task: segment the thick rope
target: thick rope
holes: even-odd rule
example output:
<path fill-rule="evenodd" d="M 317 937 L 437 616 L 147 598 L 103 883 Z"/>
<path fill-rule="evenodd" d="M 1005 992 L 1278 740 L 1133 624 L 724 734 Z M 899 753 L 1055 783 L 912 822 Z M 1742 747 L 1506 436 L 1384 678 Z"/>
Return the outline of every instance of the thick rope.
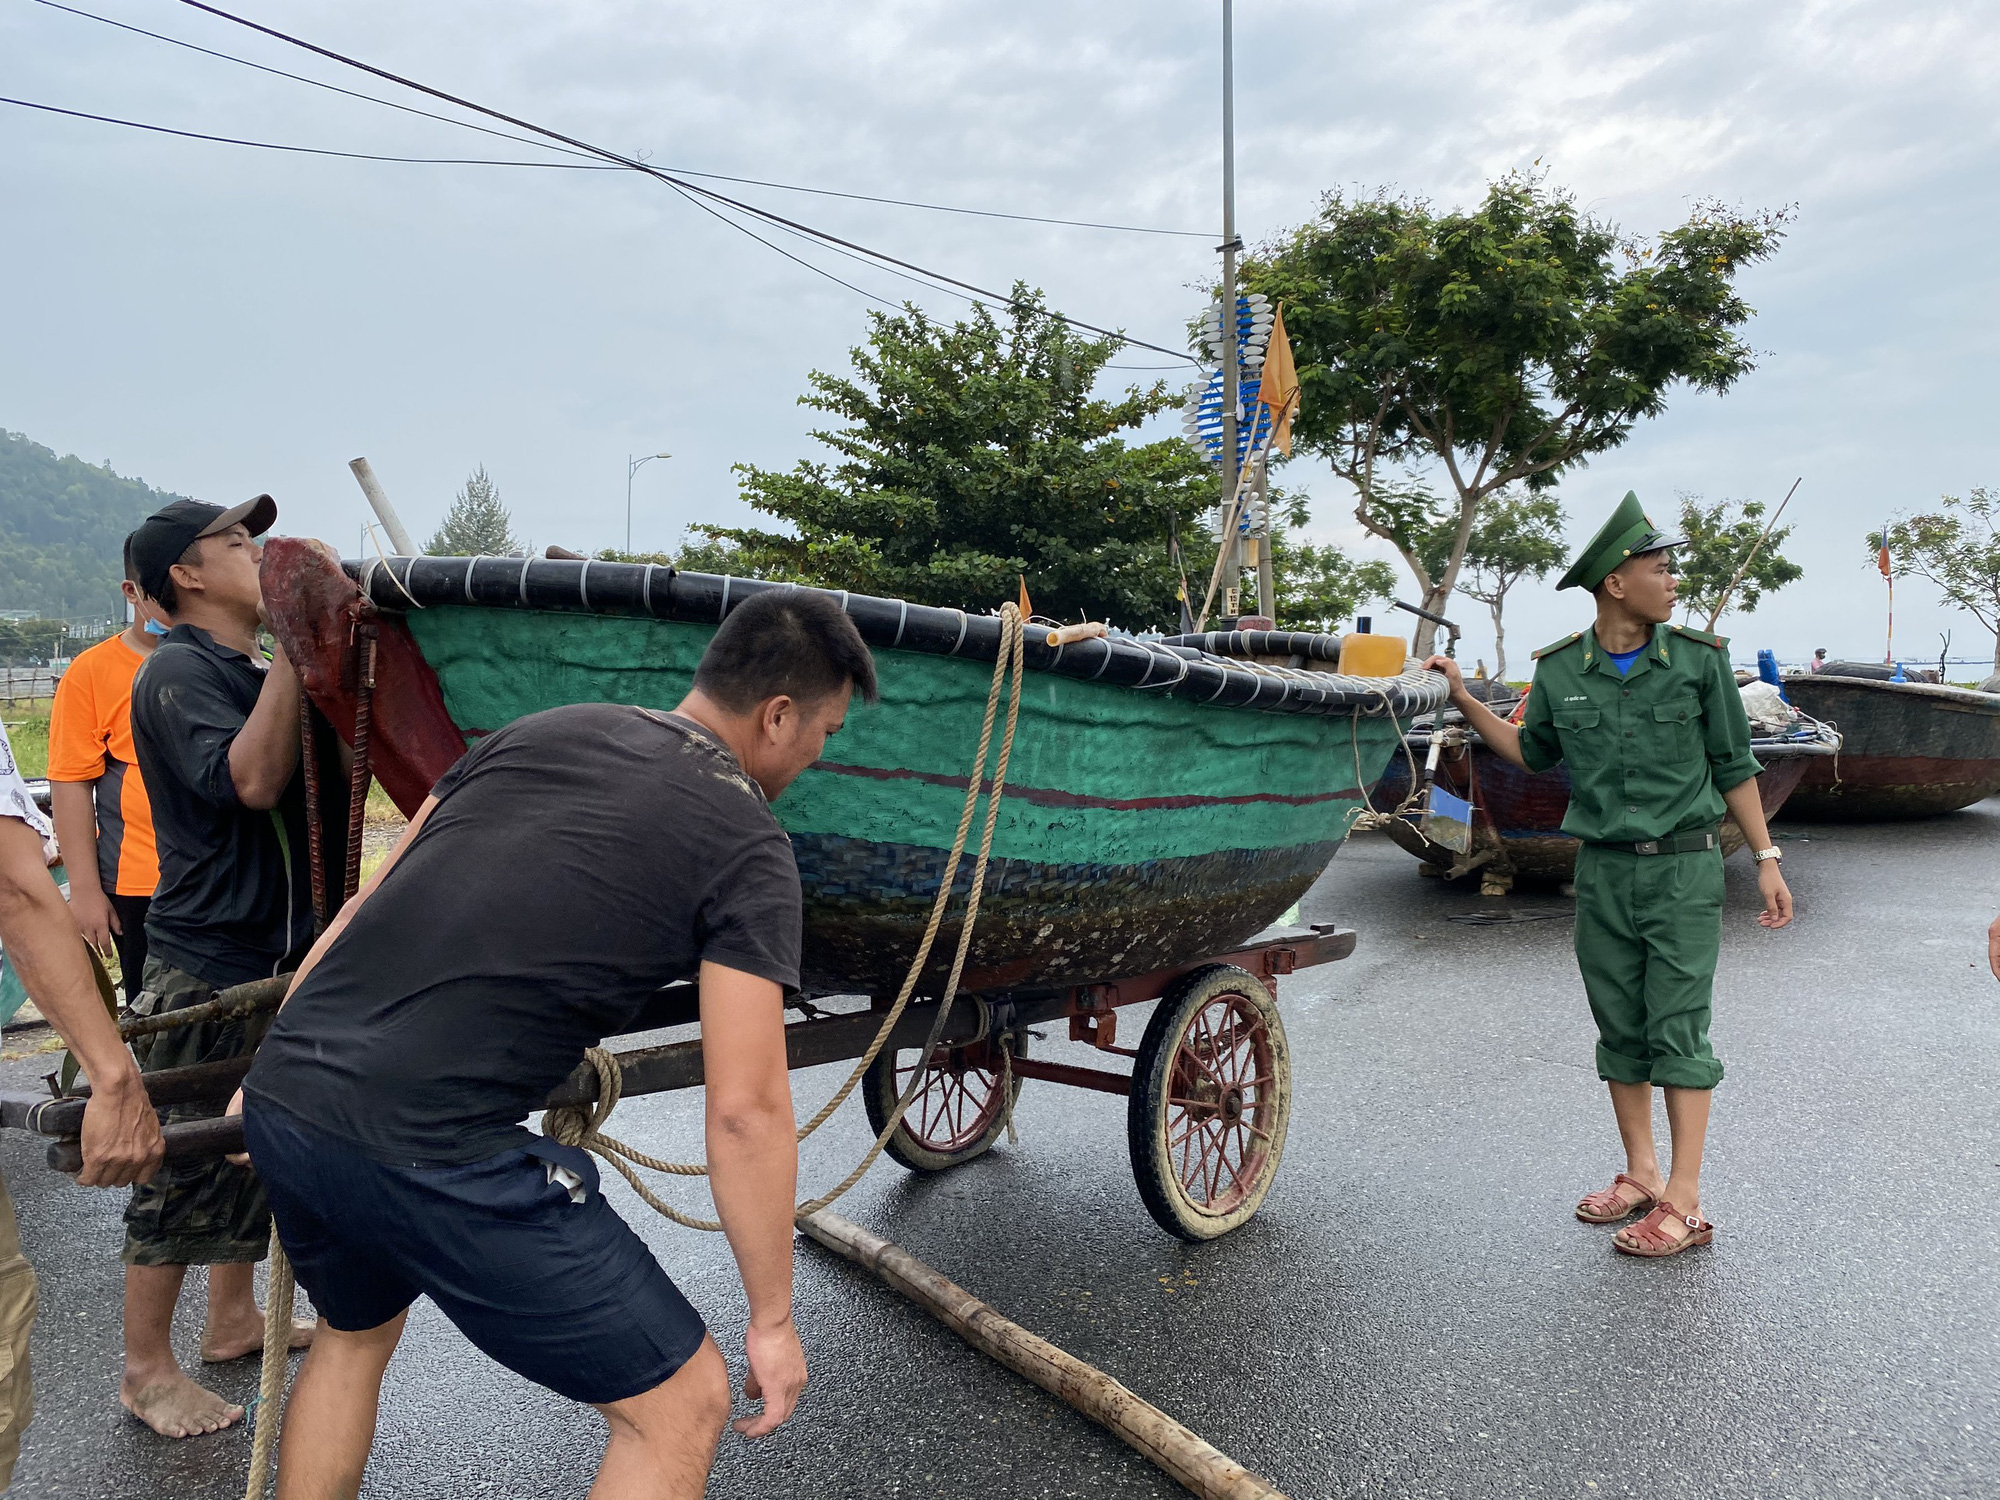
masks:
<path fill-rule="evenodd" d="M 283 1409 L 293 1316 L 294 1276 L 274 1223 L 269 1243 L 269 1274 L 259 1395 L 253 1419 L 254 1430 L 245 1500 L 263 1500 L 269 1478 Z"/>
<path fill-rule="evenodd" d="M 939 1008 L 924 1050 L 925 1065 L 918 1068 L 864 1159 L 831 1192 L 798 1206 L 800 1217 L 829 1205 L 856 1184 L 873 1164 L 921 1091 L 928 1061 L 942 1037 L 970 950 L 1018 721 L 1024 666 L 1025 629 L 1016 605 L 1007 604 L 1001 612 L 1002 633 L 966 799 L 927 926 L 900 990 L 870 1045 L 836 1093 L 796 1133 L 801 1142 L 822 1127 L 854 1091 L 887 1044 L 911 1000 L 945 917 L 980 795 L 986 788 L 985 770 L 1002 686 L 1012 674 L 1007 716 L 987 798 L 987 811 L 957 947 Z M 615 1055 L 599 1047 L 585 1053 L 599 1077 L 599 1096 L 590 1106 L 568 1106 L 544 1111 L 542 1133 L 560 1142 L 592 1151 L 613 1165 L 649 1207 L 682 1226 L 704 1230 L 720 1229 L 719 1221 L 697 1218 L 672 1208 L 646 1188 L 626 1162 L 671 1175 L 707 1176 L 707 1163 L 666 1162 L 601 1132 L 622 1092 L 622 1071 Z"/>

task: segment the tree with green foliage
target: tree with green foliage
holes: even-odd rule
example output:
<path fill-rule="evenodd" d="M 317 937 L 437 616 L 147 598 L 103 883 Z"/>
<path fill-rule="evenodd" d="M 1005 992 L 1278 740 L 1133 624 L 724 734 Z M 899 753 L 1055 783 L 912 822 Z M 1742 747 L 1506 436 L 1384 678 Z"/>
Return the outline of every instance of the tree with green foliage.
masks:
<path fill-rule="evenodd" d="M 1505 598 L 1512 587 L 1525 578 L 1542 579 L 1563 563 L 1568 553 L 1563 533 L 1564 513 L 1555 495 L 1518 490 L 1495 493 L 1481 510 L 1477 524 L 1467 544 L 1460 588 L 1468 597 L 1488 605 L 1495 636 L 1495 678 L 1504 681 L 1506 674 L 1503 615 Z"/>
<path fill-rule="evenodd" d="M 1271 539 L 1276 609 L 1274 618 L 1278 629 L 1338 634 L 1364 601 L 1392 597 L 1396 577 L 1389 564 L 1375 559 L 1356 561 L 1335 545 L 1292 542 L 1281 528 L 1273 527 Z"/>
<path fill-rule="evenodd" d="M 73 455 L 63 456 L 19 433 L 0 430 L 0 608 L 33 611 L 50 618 L 124 618 L 120 587 L 123 539 L 149 514 L 184 497 L 114 473 L 108 465 L 92 465 Z"/>
<path fill-rule="evenodd" d="M 976 610 L 1012 599 L 1023 576 L 1037 612 L 1060 619 L 1103 619 L 1134 630 L 1176 627 L 1178 576 L 1170 559 L 1169 532 L 1215 505 L 1216 476 L 1190 445 L 1178 438 L 1135 446 L 1122 437 L 1177 403 L 1165 382 L 1101 400 L 1091 390 L 1119 341 L 1085 338 L 1046 314 L 1041 294 L 1018 285 L 1007 309 L 976 306 L 968 319 L 944 327 L 911 308 L 898 315 L 874 313 L 866 347 L 853 350 L 853 379 L 813 372 L 803 403 L 844 423 L 813 435 L 836 455 L 832 464 L 804 460 L 787 473 L 739 465 L 743 496 L 754 509 L 787 525 L 790 531 L 712 526 L 696 528 L 710 541 L 734 546 L 735 572 Z"/>
<path fill-rule="evenodd" d="M 1704 504 L 1701 495 L 1681 494 L 1679 526 L 1684 543 L 1676 555 L 1680 602 L 1685 606 L 1684 623 L 1702 615 L 1704 630 L 1713 631 L 1727 608 L 1752 613 L 1763 596 L 1802 577 L 1804 568 L 1782 556 L 1781 547 L 1794 530 L 1791 526 L 1773 527 L 1766 536 L 1765 503 L 1756 501 Z"/>
<path fill-rule="evenodd" d="M 470 476 L 447 512 L 440 527 L 425 546 L 427 556 L 514 556 L 525 550 L 524 544 L 514 537 L 510 513 L 501 501 L 500 492 L 481 464 Z"/>
<path fill-rule="evenodd" d="M 1994 671 L 2000 674 L 2000 525 L 2000 492 L 1983 486 L 1970 489 L 1965 497 L 1942 496 L 1938 509 L 1893 520 L 1885 533 L 1869 533 L 1868 546 L 1872 555 L 1887 544 L 1893 577 L 1921 576 L 1938 588 L 1946 603 L 1970 613 L 1987 630 L 1995 634 Z"/>
<path fill-rule="evenodd" d="M 1422 200 L 1383 192 L 1363 199 L 1328 193 L 1316 218 L 1246 260 L 1243 284 L 1282 303 L 1303 389 L 1294 440 L 1354 486 L 1360 524 L 1398 547 L 1429 611 L 1442 613 L 1457 583 L 1483 503 L 1510 484 L 1538 494 L 1553 488 L 1565 473 L 1624 442 L 1639 419 L 1659 415 L 1676 384 L 1721 393 L 1754 367 L 1753 351 L 1735 333 L 1753 315 L 1734 285 L 1739 272 L 1776 252 L 1788 215 L 1699 204 L 1686 222 L 1645 241 L 1624 236 L 1534 175 L 1512 174 L 1492 184 L 1478 208 L 1440 213 Z M 1432 466 L 1450 481 L 1451 541 L 1436 569 L 1405 546 L 1384 506 L 1396 470 Z M 1421 625 L 1416 649 L 1427 650 L 1432 627 Z"/>
<path fill-rule="evenodd" d="M 671 566 L 683 571 L 733 575 L 738 577 L 759 576 L 749 572 L 741 558 L 741 548 L 732 542 L 715 540 L 704 535 L 700 528 L 689 528 L 683 534 L 680 547 L 671 552 L 627 552 L 612 548 L 603 549 L 594 554 L 595 559 L 604 561 Z"/>

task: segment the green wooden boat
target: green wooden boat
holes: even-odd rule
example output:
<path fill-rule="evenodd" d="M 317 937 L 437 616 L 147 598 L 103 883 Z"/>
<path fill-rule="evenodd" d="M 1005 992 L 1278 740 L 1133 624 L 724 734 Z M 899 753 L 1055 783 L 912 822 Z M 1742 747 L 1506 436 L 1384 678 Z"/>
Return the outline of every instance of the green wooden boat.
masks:
<path fill-rule="evenodd" d="M 1031 632 L 1020 720 L 966 983 L 973 990 L 1013 989 L 1149 972 L 1240 945 L 1294 904 L 1333 857 L 1398 740 L 1396 722 L 1439 705 L 1443 679 L 1425 674 L 1365 682 L 1322 672 L 1265 667 L 1192 648 L 1119 637 L 1051 647 Z M 359 672 L 354 621 L 365 614 L 378 620 L 369 756 L 378 780 L 407 813 L 470 741 L 536 710 L 591 700 L 672 709 L 729 604 L 776 585 L 646 566 L 563 560 L 398 558 L 338 566 L 311 544 L 279 538 L 266 547 L 265 594 L 274 629 L 318 707 L 345 736 L 353 729 Z M 850 713 L 845 731 L 773 806 L 792 839 L 805 893 L 807 982 L 819 993 L 879 993 L 898 984 L 927 919 L 960 813 L 1000 637 L 997 618 L 853 595 L 838 595 L 876 654 L 882 702 Z M 949 919 L 936 948 L 940 972 L 956 936 Z"/>

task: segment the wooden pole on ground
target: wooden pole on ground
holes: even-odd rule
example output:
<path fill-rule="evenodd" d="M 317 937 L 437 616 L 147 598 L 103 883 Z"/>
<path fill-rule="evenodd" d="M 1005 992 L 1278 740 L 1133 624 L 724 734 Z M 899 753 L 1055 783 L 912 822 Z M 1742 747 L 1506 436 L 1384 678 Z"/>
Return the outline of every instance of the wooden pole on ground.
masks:
<path fill-rule="evenodd" d="M 799 1220 L 800 1229 L 821 1245 L 869 1271 L 937 1317 L 971 1345 L 1062 1400 L 1107 1429 L 1203 1500 L 1286 1500 L 1282 1493 L 1108 1376 L 1012 1322 L 904 1250 L 838 1214 L 823 1210 Z"/>

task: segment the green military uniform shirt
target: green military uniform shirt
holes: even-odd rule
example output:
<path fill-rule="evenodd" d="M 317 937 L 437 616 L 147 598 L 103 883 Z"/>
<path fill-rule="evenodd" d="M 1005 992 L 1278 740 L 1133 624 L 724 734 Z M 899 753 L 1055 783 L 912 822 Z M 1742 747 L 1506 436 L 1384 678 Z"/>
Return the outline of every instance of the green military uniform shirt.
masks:
<path fill-rule="evenodd" d="M 1715 826 L 1727 812 L 1722 793 L 1757 775 L 1761 768 L 1750 751 L 1750 729 L 1722 638 L 1679 626 L 1661 625 L 1623 677 L 1591 631 L 1580 632 L 1535 653 L 1537 665 L 1521 730 L 1522 759 L 1535 772 L 1568 763 L 1572 791 L 1562 831 L 1589 843 L 1637 842 Z"/>

